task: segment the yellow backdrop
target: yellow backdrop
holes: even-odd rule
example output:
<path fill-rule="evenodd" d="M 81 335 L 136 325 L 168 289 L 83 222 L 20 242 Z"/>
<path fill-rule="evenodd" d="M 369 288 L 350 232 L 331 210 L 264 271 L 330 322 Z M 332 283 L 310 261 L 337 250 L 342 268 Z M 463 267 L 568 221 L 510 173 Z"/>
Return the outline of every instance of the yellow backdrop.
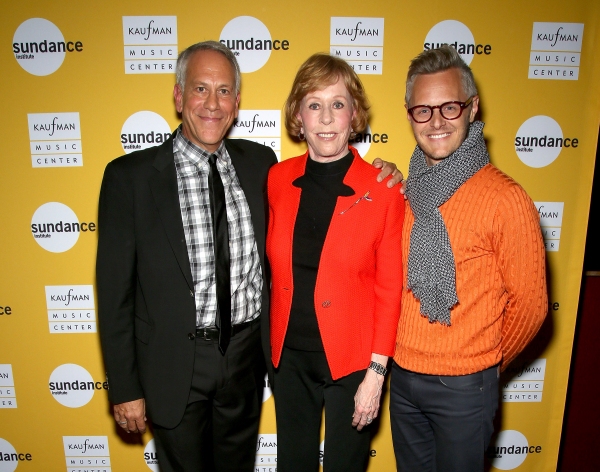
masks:
<path fill-rule="evenodd" d="M 504 376 L 497 440 L 489 455 L 494 470 L 549 471 L 556 467 L 576 316 L 600 109 L 600 62 L 593 52 L 600 50 L 600 3 L 587 0 L 561 0 L 429 2 L 336 0 L 292 2 L 269 0 L 214 2 L 139 0 L 92 2 L 25 1 L 0 4 L 1 113 L 0 124 L 5 151 L 0 167 L 0 200 L 2 204 L 0 298 L 0 472 L 19 470 L 118 471 L 157 470 L 151 432 L 139 437 L 119 434 L 110 415 L 97 331 L 94 294 L 97 200 L 104 165 L 118 155 L 160 142 L 179 123 L 172 97 L 174 59 L 178 51 L 200 40 L 221 39 L 235 50 L 243 70 L 241 115 L 231 134 L 269 144 L 282 159 L 302 153 L 303 147 L 289 139 L 281 125 L 281 109 L 298 66 L 313 52 L 328 51 L 348 59 L 361 75 L 373 105 L 369 129 L 357 147 L 368 161 L 378 156 L 396 162 L 405 173 L 415 143 L 403 111 L 404 79 L 410 59 L 423 50 L 444 42 L 455 45 L 472 67 L 479 85 L 485 133 L 493 163 L 520 182 L 538 205 L 547 248 L 550 297 L 549 318 L 534 342 Z M 276 471 L 276 434 L 272 396 L 265 399 L 257 452 L 256 472 Z M 369 471 L 395 471 L 386 399 L 377 435 L 373 440 Z"/>

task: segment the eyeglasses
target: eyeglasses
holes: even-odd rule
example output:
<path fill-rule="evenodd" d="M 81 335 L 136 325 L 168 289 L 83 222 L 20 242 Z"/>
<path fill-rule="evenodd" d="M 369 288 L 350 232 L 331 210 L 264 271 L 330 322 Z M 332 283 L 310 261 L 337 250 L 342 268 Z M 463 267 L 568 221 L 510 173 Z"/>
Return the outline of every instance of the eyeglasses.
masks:
<path fill-rule="evenodd" d="M 442 117 L 447 120 L 454 120 L 459 118 L 462 114 L 463 110 L 471 104 L 475 96 L 471 96 L 466 102 L 454 101 L 446 102 L 438 106 L 420 105 L 412 107 L 407 110 L 415 122 L 420 123 L 425 123 L 430 121 L 433 115 L 434 109 L 438 109 Z"/>

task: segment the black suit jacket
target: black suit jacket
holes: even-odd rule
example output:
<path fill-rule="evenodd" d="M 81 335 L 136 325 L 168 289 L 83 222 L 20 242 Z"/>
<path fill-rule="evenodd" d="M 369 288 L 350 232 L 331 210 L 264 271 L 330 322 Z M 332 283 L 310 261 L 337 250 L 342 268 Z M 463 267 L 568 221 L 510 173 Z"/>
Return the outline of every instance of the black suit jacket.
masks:
<path fill-rule="evenodd" d="M 109 383 L 109 398 L 116 404 L 145 397 L 149 418 L 167 428 L 176 426 L 183 416 L 191 386 L 194 364 L 196 313 L 193 283 L 182 222 L 173 152 L 173 136 L 162 145 L 120 157 L 109 163 L 105 171 L 100 194 L 98 222 L 99 232 L 97 263 L 98 316 L 103 355 Z M 266 189 L 268 170 L 276 161 L 275 153 L 269 148 L 246 140 L 226 140 L 226 146 L 249 206 L 263 273 L 261 321 L 263 332 L 268 331 L 268 276 L 265 261 L 265 236 L 268 211 Z M 267 335 L 262 335 L 265 354 L 270 352 Z"/>

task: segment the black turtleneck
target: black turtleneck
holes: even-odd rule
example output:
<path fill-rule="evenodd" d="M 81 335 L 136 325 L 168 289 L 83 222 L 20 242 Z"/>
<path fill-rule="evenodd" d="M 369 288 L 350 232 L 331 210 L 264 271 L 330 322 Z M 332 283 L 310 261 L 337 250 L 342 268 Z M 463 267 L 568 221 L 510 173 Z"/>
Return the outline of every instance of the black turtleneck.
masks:
<path fill-rule="evenodd" d="M 321 253 L 337 200 L 338 196 L 354 196 L 354 191 L 342 182 L 354 158 L 350 151 L 346 156 L 333 162 L 321 163 L 308 158 L 304 175 L 294 181 L 293 185 L 302 189 L 299 207 L 294 229 L 293 242 L 293 272 L 294 290 L 289 322 L 285 340 L 285 346 L 295 349 L 310 351 L 322 351 L 323 347 L 317 321 L 314 303 L 314 292 Z"/>

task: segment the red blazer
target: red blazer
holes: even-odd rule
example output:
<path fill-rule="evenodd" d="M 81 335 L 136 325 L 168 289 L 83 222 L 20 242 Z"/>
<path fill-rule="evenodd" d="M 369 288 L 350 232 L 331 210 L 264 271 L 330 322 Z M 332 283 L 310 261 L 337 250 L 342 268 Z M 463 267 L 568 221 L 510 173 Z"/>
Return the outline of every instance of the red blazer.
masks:
<path fill-rule="evenodd" d="M 326 356 L 333 380 L 368 367 L 372 353 L 393 356 L 399 316 L 402 285 L 401 237 L 404 215 L 404 199 L 396 188 L 388 189 L 386 185 L 376 181 L 378 170 L 363 161 L 355 149 L 350 147 L 355 157 L 343 182 L 355 191 L 355 195 L 338 199 L 324 244 L 319 266 L 314 296 L 317 319 Z M 308 153 L 280 163 L 271 168 L 268 181 L 269 221 L 267 236 L 267 254 L 272 271 L 271 306 L 271 337 L 272 359 L 275 368 L 279 365 L 293 297 L 292 253 L 294 228 L 302 190 L 292 185 L 293 181 L 304 174 Z"/>

